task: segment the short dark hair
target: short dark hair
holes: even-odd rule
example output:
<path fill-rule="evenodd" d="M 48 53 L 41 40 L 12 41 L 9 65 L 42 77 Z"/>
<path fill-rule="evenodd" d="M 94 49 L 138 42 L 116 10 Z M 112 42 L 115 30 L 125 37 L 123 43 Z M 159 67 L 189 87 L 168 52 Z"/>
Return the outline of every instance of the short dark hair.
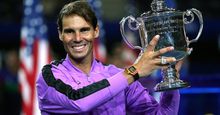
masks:
<path fill-rule="evenodd" d="M 64 6 L 61 10 L 58 16 L 57 23 L 59 32 L 60 30 L 61 32 L 63 28 L 62 21 L 64 16 L 77 15 L 84 18 L 86 21 L 92 25 L 94 29 L 97 27 L 97 18 L 94 12 L 88 3 L 89 2 L 87 2 L 83 0 L 78 0 L 78 1 L 67 3 L 69 4 L 64 5 Z"/>

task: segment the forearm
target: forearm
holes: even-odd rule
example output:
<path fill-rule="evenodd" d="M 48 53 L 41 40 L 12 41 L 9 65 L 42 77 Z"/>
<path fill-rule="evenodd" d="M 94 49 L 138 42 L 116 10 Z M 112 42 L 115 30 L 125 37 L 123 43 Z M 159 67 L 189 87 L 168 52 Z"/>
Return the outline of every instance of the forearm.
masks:
<path fill-rule="evenodd" d="M 124 78 L 126 79 L 128 84 L 130 84 L 134 82 L 134 80 L 133 76 L 128 74 L 124 71 L 123 74 Z"/>
<path fill-rule="evenodd" d="M 107 80 L 109 84 L 109 86 L 92 94 L 87 96 L 84 98 L 77 100 L 76 99 L 76 103 L 78 103 L 81 107 L 83 111 L 88 111 L 96 107 L 101 105 L 101 104 L 105 103 L 111 99 L 119 93 L 121 93 L 128 85 L 127 80 L 124 78 L 123 73 L 124 72 L 120 72 L 111 77 L 107 78 Z"/>

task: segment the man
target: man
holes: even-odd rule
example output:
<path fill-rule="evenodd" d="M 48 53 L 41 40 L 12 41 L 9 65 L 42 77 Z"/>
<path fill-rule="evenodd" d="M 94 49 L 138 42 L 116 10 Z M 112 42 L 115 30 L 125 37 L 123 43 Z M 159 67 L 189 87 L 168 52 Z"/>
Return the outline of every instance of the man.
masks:
<path fill-rule="evenodd" d="M 179 94 L 178 90 L 168 91 L 162 93 L 160 102 L 159 104 L 137 80 L 140 77 L 144 77 L 149 75 L 156 69 L 167 67 L 167 64 L 162 64 L 160 56 L 165 53 L 173 50 L 173 47 L 169 47 L 161 49 L 158 51 L 153 51 L 159 39 L 159 35 L 155 36 L 146 48 L 144 52 L 140 55 L 136 61 L 136 63 L 125 69 L 120 69 L 113 65 L 104 65 L 93 57 L 93 42 L 99 35 L 99 29 L 96 17 L 94 13 L 89 6 L 87 2 L 83 1 L 77 1 L 65 5 L 60 12 L 58 19 L 58 26 L 59 38 L 63 43 L 65 50 L 67 53 L 66 58 L 60 61 L 55 61 L 50 64 L 44 66 L 40 75 L 36 83 L 40 110 L 43 115 L 52 114 L 81 114 L 86 115 L 90 114 L 101 115 L 108 115 L 106 114 L 115 115 L 138 114 L 157 115 L 174 115 L 178 113 L 179 99 Z M 171 63 L 176 61 L 176 59 L 172 57 L 165 58 L 166 63 Z M 179 70 L 181 63 L 176 69 Z"/>

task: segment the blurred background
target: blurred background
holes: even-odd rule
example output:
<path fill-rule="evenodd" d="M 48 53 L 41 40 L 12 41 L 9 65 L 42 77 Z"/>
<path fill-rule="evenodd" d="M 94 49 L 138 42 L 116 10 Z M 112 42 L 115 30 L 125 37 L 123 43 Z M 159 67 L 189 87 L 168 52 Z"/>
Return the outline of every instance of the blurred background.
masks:
<path fill-rule="evenodd" d="M 202 1 L 200 0 L 166 0 L 167 6 L 183 11 L 188 9 L 195 8 L 202 12 L 204 23 L 203 31 L 200 38 L 197 42 L 190 45 L 193 49 L 191 55 L 187 57 L 184 65 L 181 71 L 181 79 L 189 82 L 191 86 L 190 88 L 185 88 L 180 90 L 181 95 L 181 99 L 179 115 L 220 115 L 220 14 L 219 16 L 220 8 L 220 0 L 214 0 Z M 30 5 L 33 0 L 28 0 L 24 1 L 20 0 L 0 0 L 0 7 L 0 70 L 0 115 L 17 115 L 21 113 L 22 107 L 26 108 L 22 92 L 26 92 L 28 90 L 21 86 L 26 83 L 30 85 L 34 79 L 27 82 L 23 82 L 25 77 L 20 76 L 22 72 L 18 72 L 25 66 L 19 63 L 25 62 L 28 67 L 33 65 L 28 63 L 30 59 L 25 57 L 26 55 L 22 49 L 24 46 L 22 38 L 26 37 L 22 33 L 22 27 L 25 27 L 25 23 L 28 19 L 25 20 L 25 16 L 23 12 L 27 12 L 24 4 L 31 6 Z M 100 22 L 102 31 L 100 39 L 96 43 L 96 56 L 105 63 L 111 63 L 123 68 L 134 62 L 139 52 L 128 47 L 122 39 L 119 22 L 123 17 L 131 15 L 138 17 L 143 13 L 151 10 L 150 8 L 151 0 L 88 0 L 95 10 Z M 50 54 L 47 58 L 49 60 L 65 58 L 66 54 L 61 43 L 58 38 L 56 21 L 58 13 L 62 6 L 71 0 L 35 0 L 39 1 L 43 8 L 40 16 L 44 19 L 44 24 L 47 29 L 44 29 L 43 36 L 44 40 L 47 40 Z M 152 92 L 154 85 L 161 80 L 160 71 L 156 71 L 150 77 L 140 80 L 144 86 L 151 89 L 151 93 L 157 98 L 157 93 Z M 191 23 L 193 24 L 186 28 L 187 36 L 190 38 L 194 38 L 197 34 L 198 23 Z M 137 40 L 137 35 L 131 33 L 131 37 Z M 39 52 L 44 52 L 44 47 L 40 46 Z M 34 89 L 31 85 L 30 88 Z M 32 55 L 33 57 L 37 55 Z"/>

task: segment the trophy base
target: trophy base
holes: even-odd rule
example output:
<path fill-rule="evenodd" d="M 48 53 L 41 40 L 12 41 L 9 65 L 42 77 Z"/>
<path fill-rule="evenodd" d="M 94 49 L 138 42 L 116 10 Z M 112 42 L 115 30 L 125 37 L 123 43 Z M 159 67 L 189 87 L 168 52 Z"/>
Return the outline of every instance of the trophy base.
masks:
<path fill-rule="evenodd" d="M 171 83 L 162 81 L 162 82 L 157 84 L 154 89 L 155 89 L 155 92 L 158 92 L 171 90 L 183 88 L 187 87 L 191 87 L 190 86 L 187 82 L 183 82 L 182 80 L 177 80 Z"/>

